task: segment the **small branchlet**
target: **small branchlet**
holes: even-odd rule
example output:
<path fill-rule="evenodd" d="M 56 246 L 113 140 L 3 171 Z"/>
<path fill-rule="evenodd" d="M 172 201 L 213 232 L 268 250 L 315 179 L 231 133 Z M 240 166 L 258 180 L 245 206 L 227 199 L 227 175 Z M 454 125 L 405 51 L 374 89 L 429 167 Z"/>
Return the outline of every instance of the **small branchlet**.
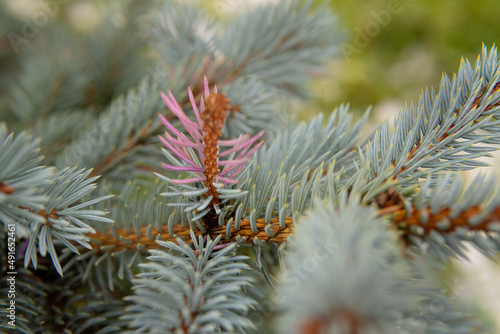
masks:
<path fill-rule="evenodd" d="M 191 89 L 188 90 L 189 98 L 196 121 L 189 119 L 170 91 L 167 95 L 162 93 L 162 97 L 166 105 L 178 119 L 184 128 L 184 132 L 179 130 L 163 115 L 159 115 L 162 122 L 168 129 L 160 139 L 166 147 L 163 152 L 172 164 L 161 164 L 167 170 L 187 173 L 192 177 L 173 179 L 161 175 L 157 175 L 170 183 L 174 193 L 164 193 L 168 196 L 186 193 L 196 193 L 195 197 L 199 197 L 190 210 L 196 211 L 196 220 L 208 216 L 209 223 L 204 225 L 212 226 L 219 213 L 221 201 L 218 194 L 223 194 L 224 188 L 239 183 L 238 177 L 254 153 L 264 143 L 258 139 L 263 136 L 264 130 L 252 137 L 248 134 L 242 135 L 238 138 L 226 140 L 221 139 L 223 129 L 228 112 L 231 108 L 230 99 L 223 94 L 218 92 L 216 85 L 211 93 L 208 82 L 205 76 L 204 83 L 204 97 L 200 101 L 198 109 Z"/>

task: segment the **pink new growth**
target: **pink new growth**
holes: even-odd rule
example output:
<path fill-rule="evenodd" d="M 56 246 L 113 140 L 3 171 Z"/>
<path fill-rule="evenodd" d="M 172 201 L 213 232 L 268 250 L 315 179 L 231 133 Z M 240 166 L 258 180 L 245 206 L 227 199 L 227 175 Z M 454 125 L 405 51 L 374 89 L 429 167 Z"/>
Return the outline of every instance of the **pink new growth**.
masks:
<path fill-rule="evenodd" d="M 161 95 L 163 100 L 167 106 L 177 117 L 186 131 L 180 131 L 173 126 L 163 115 L 159 114 L 160 119 L 167 129 L 164 135 L 159 138 L 171 154 L 180 160 L 180 166 L 165 164 L 161 164 L 165 169 L 176 171 L 194 172 L 200 176 L 198 177 L 183 179 L 172 179 L 171 182 L 175 184 L 186 184 L 196 182 L 203 182 L 206 180 L 205 169 L 203 162 L 205 158 L 204 152 L 205 144 L 203 141 L 204 136 L 203 129 L 203 121 L 199 114 L 204 113 L 204 101 L 202 97 L 200 101 L 199 110 L 196 105 L 192 91 L 188 88 L 189 99 L 196 118 L 196 122 L 194 122 L 187 117 L 171 92 L 168 90 L 168 96 L 162 92 Z M 252 155 L 263 143 L 263 141 L 258 142 L 255 146 L 251 146 L 263 135 L 264 131 L 263 131 L 252 137 L 248 134 L 243 135 L 236 139 L 224 140 L 217 140 L 218 147 L 230 147 L 218 155 L 218 157 L 225 157 L 233 155 L 231 159 L 223 160 L 219 159 L 216 165 L 224 167 L 214 180 L 214 182 L 226 184 L 235 184 L 239 182 L 236 178 Z M 204 95 L 206 99 L 210 93 L 207 79 L 205 76 L 204 81 Z M 212 93 L 217 93 L 217 88 L 215 85 Z"/>

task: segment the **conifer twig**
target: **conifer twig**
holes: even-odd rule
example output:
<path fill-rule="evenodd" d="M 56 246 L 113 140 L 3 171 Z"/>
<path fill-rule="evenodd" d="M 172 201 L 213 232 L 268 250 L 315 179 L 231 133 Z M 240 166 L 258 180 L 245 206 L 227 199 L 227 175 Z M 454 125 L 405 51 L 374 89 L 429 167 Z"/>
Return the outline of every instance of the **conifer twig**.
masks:
<path fill-rule="evenodd" d="M 406 161 L 399 170 L 395 171 L 393 178 L 397 178 L 398 175 L 407 169 L 407 164 L 414 158 L 415 154 L 421 147 L 421 142 L 419 141 L 410 151 Z M 430 151 L 445 139 L 449 136 L 449 132 L 455 125 L 455 123 L 452 123 L 441 137 L 437 139 L 436 143 L 431 145 L 426 149 Z M 477 107 L 479 103 L 487 89 L 487 85 L 484 85 L 480 91 L 469 109 L 469 111 Z M 500 90 L 500 82 L 498 82 L 492 90 L 488 97 L 492 96 L 494 94 Z M 490 105 L 485 108 L 483 112 L 485 112 L 491 109 L 500 105 L 500 100 L 498 102 Z M 479 118 L 483 115 L 480 113 L 472 122 L 477 123 Z M 464 125 L 459 128 L 454 130 L 455 133 L 466 126 Z M 458 116 L 460 109 L 457 109 L 454 114 Z M 394 161 L 392 166 L 396 166 L 396 162 Z"/>
<path fill-rule="evenodd" d="M 273 242 L 279 244 L 286 241 L 288 237 L 292 234 L 294 226 L 292 217 L 286 217 L 286 227 L 280 228 L 278 218 L 273 218 L 271 221 L 274 236 L 270 236 L 265 230 L 266 224 L 264 219 L 257 219 L 257 232 L 252 232 L 249 219 L 243 219 L 239 230 L 232 228 L 230 238 L 224 237 L 226 227 L 222 226 L 214 229 L 211 233 L 213 237 L 223 236 L 220 244 L 233 243 L 244 238 L 246 243 L 251 243 L 256 239 L 268 242 Z M 86 234 L 91 239 L 90 243 L 93 249 L 103 252 L 113 246 L 111 251 L 116 252 L 124 249 L 137 250 L 139 245 L 146 249 L 151 249 L 162 248 L 157 244 L 156 239 L 149 239 L 146 235 L 147 227 L 142 227 L 138 235 L 131 229 L 122 228 L 115 230 L 120 239 L 116 239 L 111 233 L 99 232 L 92 234 Z M 175 235 L 168 234 L 168 228 L 166 225 L 160 230 L 153 228 L 151 232 L 153 236 L 161 235 L 161 239 L 158 240 L 177 242 L 176 238 L 183 238 L 185 243 L 190 243 L 190 229 L 178 225 L 174 226 Z M 193 233 L 198 236 L 203 234 L 199 229 Z"/>
<path fill-rule="evenodd" d="M 394 212 L 393 222 L 404 234 L 427 235 L 433 230 L 442 233 L 449 233 L 455 231 L 459 228 L 465 228 L 471 231 L 481 231 L 488 232 L 493 231 L 490 227 L 490 223 L 496 223 L 500 221 L 500 207 L 495 209 L 480 220 L 479 224 L 470 224 L 470 219 L 479 215 L 484 210 L 479 206 L 475 205 L 468 208 L 458 214 L 452 214 L 452 208 L 440 208 L 437 212 L 433 213 L 431 208 L 412 209 L 410 213 L 404 209 L 400 209 Z M 424 225 L 421 221 L 424 216 L 427 221 Z"/>

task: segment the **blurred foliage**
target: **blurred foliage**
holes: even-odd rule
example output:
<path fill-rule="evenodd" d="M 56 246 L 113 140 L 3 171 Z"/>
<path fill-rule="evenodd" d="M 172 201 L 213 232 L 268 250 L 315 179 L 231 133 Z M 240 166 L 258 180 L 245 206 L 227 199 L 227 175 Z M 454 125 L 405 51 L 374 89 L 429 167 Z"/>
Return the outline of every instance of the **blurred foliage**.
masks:
<path fill-rule="evenodd" d="M 445 0 L 441 1 L 423 0 L 419 1 L 403 0 L 388 1 L 380 0 L 365 1 L 361 0 L 346 1 L 338 0 L 329 0 L 331 6 L 338 14 L 341 25 L 345 28 L 347 35 L 344 46 L 356 47 L 355 52 L 348 56 L 341 50 L 338 59 L 330 64 L 328 72 L 325 76 L 313 81 L 310 87 L 313 102 L 300 108 L 302 118 L 310 118 L 313 112 L 328 112 L 341 103 L 350 103 L 352 110 L 361 112 L 371 105 L 375 107 L 374 114 L 385 114 L 397 111 L 403 106 L 404 101 L 417 100 L 422 87 L 437 87 L 442 72 L 452 73 L 458 66 L 459 59 L 463 56 L 474 60 L 483 43 L 489 47 L 500 39 L 500 19 L 499 2 L 495 0 L 487 0 L 476 2 L 461 0 Z M 368 31 L 372 33 L 362 47 L 357 47 L 360 32 Z M 383 12 L 390 13 L 391 8 L 393 12 L 387 20 L 380 19 L 377 24 L 376 16 L 381 17 Z"/>

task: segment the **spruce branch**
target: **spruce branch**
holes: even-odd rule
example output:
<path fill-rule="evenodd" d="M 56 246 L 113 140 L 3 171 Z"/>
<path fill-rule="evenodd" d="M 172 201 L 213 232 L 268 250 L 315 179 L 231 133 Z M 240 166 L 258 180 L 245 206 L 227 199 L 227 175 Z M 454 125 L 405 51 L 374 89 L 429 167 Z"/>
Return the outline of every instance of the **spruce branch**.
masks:
<path fill-rule="evenodd" d="M 104 217 L 105 211 L 86 209 L 91 205 L 111 197 L 110 195 L 98 198 L 78 204 L 81 199 L 85 197 L 97 186 L 93 183 L 98 177 L 88 178 L 90 171 L 71 169 L 65 169 L 54 174 L 50 179 L 51 185 L 44 189 L 47 199 L 44 208 L 35 211 L 39 219 L 29 221 L 30 232 L 28 244 L 25 251 L 24 264 L 26 268 L 31 262 L 36 269 L 38 263 L 37 254 L 37 247 L 41 256 L 50 255 L 56 270 L 62 276 L 62 268 L 56 250 L 55 244 L 60 243 L 64 245 L 75 253 L 79 253 L 73 242 L 89 249 L 87 233 L 95 233 L 94 229 L 84 221 L 97 221 L 103 223 L 110 223 L 114 221 Z"/>
<path fill-rule="evenodd" d="M 463 189 L 463 181 L 457 177 L 451 185 L 449 180 L 442 180 L 430 195 L 426 191 L 430 185 L 430 179 L 414 198 L 405 198 L 393 187 L 374 198 L 373 202 L 378 208 L 378 215 L 388 217 L 392 225 L 401 232 L 404 240 L 412 240 L 414 244 L 416 238 L 430 237 L 436 241 L 448 243 L 458 239 L 452 233 L 458 230 L 461 241 L 468 233 L 463 232 L 484 232 L 492 234 L 486 240 L 482 235 L 470 237 L 466 240 L 476 240 L 483 251 L 492 246 L 491 242 L 498 243 L 495 236 L 498 231 L 499 211 L 496 198 L 495 181 L 476 179 L 470 189 Z M 285 227 L 281 229 L 278 218 L 272 218 L 268 224 L 264 218 L 255 221 L 256 231 L 249 219 L 242 219 L 239 224 L 239 229 L 235 229 L 232 221 L 212 230 L 210 234 L 214 236 L 223 235 L 221 243 L 244 242 L 253 242 L 254 238 L 268 242 L 273 242 L 279 244 L 286 241 L 294 229 L 293 217 L 285 217 Z M 189 229 L 176 224 L 171 235 L 167 225 L 160 232 L 156 228 L 142 227 L 137 235 L 132 229 L 116 229 L 114 233 L 120 237 L 116 239 L 113 235 L 102 232 L 88 236 L 96 240 L 94 249 L 106 249 L 113 245 L 112 251 L 118 251 L 122 249 L 136 249 L 140 245 L 148 250 L 156 247 L 155 238 L 174 242 L 177 237 L 186 239 L 189 234 Z M 197 231 L 195 235 L 202 235 L 201 231 Z M 442 193 L 450 194 L 443 198 Z M 495 256 L 495 253 L 488 253 L 489 256 Z M 500 249 L 497 244 L 493 249 Z M 426 203 L 432 203 L 432 207 L 427 205 Z"/>
<path fill-rule="evenodd" d="M 102 232 L 98 232 L 94 234 L 86 234 L 90 240 L 89 243 L 98 254 L 109 252 L 117 253 L 123 250 L 134 250 L 141 249 L 148 250 L 159 248 L 157 242 L 159 240 L 171 242 L 177 242 L 178 237 L 182 239 L 184 243 L 190 244 L 191 240 L 189 238 L 191 230 L 180 225 L 174 225 L 172 234 L 170 234 L 168 226 L 164 226 L 161 231 L 148 225 L 147 227 L 141 227 L 138 233 L 130 229 L 123 228 L 114 230 L 113 233 Z M 255 224 L 257 228 L 255 232 L 249 219 L 241 220 L 239 229 L 237 231 L 232 225 L 230 232 L 226 226 L 217 227 L 211 230 L 210 234 L 215 237 L 221 236 L 221 244 L 239 243 L 244 242 L 253 244 L 255 240 L 280 244 L 286 241 L 288 237 L 292 234 L 294 225 L 292 217 L 285 217 L 286 224 L 285 227 L 279 227 L 279 220 L 275 218 L 271 220 L 270 225 L 266 223 L 264 219 L 258 219 Z M 202 231 L 198 230 L 193 233 L 197 236 L 203 235 Z"/>
<path fill-rule="evenodd" d="M 119 174 L 119 170 L 131 170 L 136 173 L 144 169 L 154 169 L 159 157 L 150 147 L 157 143 L 152 139 L 160 133 L 161 122 L 155 121 L 156 115 L 162 109 L 158 93 L 161 83 L 169 81 L 167 75 L 162 72 L 152 78 L 145 78 L 136 89 L 131 89 L 125 96 L 114 101 L 110 108 L 100 116 L 92 128 L 84 132 L 76 138 L 72 142 L 57 159 L 57 166 L 62 167 L 76 165 L 80 167 L 93 168 L 92 176 L 101 175 L 112 177 Z M 267 120 L 273 113 L 269 112 L 271 102 L 276 97 L 271 91 L 267 91 L 267 86 L 258 85 L 242 93 L 236 92 L 234 88 L 229 92 L 239 101 L 246 101 L 253 99 L 251 107 L 255 110 L 262 110 L 266 115 L 247 116 L 245 120 L 251 122 L 253 118 L 257 121 L 261 119 Z M 191 98 L 187 97 L 177 103 L 178 106 L 192 106 L 191 100 L 204 90 L 203 84 L 196 83 L 193 87 Z M 230 132 L 242 127 L 239 122 L 230 121 Z M 172 122 L 177 117 L 173 112 L 163 116 L 167 121 Z M 236 87 L 249 87 L 245 82 L 238 81 Z M 177 90 L 171 87 L 172 92 Z M 247 111 L 247 105 L 243 109 Z M 249 81 L 255 83 L 254 79 Z"/>
<path fill-rule="evenodd" d="M 271 102 L 278 94 L 268 83 L 268 79 L 262 78 L 251 71 L 246 74 L 230 75 L 227 70 L 226 61 L 218 60 L 212 61 L 215 50 L 221 50 L 222 46 L 213 43 L 229 43 L 229 39 L 237 36 L 227 36 L 218 42 L 210 37 L 212 23 L 202 11 L 178 3 L 165 7 L 164 17 L 152 30 L 153 40 L 159 53 L 165 58 L 166 66 L 161 70 L 170 73 L 159 80 L 164 83 L 176 83 L 170 89 L 175 92 L 180 87 L 190 85 L 195 98 L 203 91 L 203 86 L 199 84 L 204 74 L 212 81 L 222 85 L 229 85 L 230 97 L 245 102 L 251 98 L 260 101 L 252 106 L 243 106 L 232 111 L 228 129 L 234 135 L 242 130 L 257 134 L 257 125 L 267 124 L 265 128 L 274 128 L 273 123 L 267 121 L 276 119 L 274 109 L 269 107 Z M 157 133 L 159 125 L 152 116 L 150 106 L 128 105 L 123 108 L 118 100 L 112 105 L 112 109 L 102 115 L 94 127 L 77 138 L 73 142 L 57 160 L 57 167 L 75 166 L 93 168 L 95 175 L 111 176 L 119 174 L 118 170 L 123 170 L 138 166 L 138 154 L 152 160 L 148 145 Z M 287 13 L 297 16 L 297 20 L 290 20 L 290 29 L 280 33 L 287 36 L 286 41 L 278 44 L 274 54 L 278 59 L 280 54 L 291 59 L 300 54 L 308 60 L 301 63 L 309 66 L 293 66 L 272 77 L 281 79 L 280 88 L 292 86 L 292 80 L 299 78 L 304 79 L 310 76 L 312 67 L 316 67 L 333 53 L 337 40 L 323 37 L 334 35 L 319 33 L 332 27 L 333 21 L 324 11 L 310 11 L 309 4 L 303 6 L 298 0 L 289 3 L 277 5 L 273 15 L 279 16 L 280 20 L 289 19 L 278 7 L 283 6 Z M 255 83 L 266 79 L 265 83 L 248 90 L 250 94 L 237 93 L 231 86 L 238 87 L 245 86 L 245 76 L 247 81 Z M 297 24 L 301 18 L 306 22 L 307 30 L 301 32 Z M 200 19 L 194 21 L 181 19 L 188 13 Z M 189 99 L 184 99 L 178 102 L 183 107 L 189 105 Z M 254 57 L 247 65 L 261 61 L 260 57 Z M 150 86 L 148 94 L 156 94 L 157 88 Z M 300 53 L 304 45 L 308 46 L 307 55 Z M 207 30 L 201 33 L 193 22 Z M 139 114 L 143 118 L 135 119 L 131 112 Z M 126 108 L 123 114 L 113 109 Z M 130 91 L 126 98 L 133 98 L 134 93 Z M 146 101 L 155 101 L 156 97 L 150 96 Z M 128 167 L 118 164 L 126 160 Z M 167 119 L 172 120 L 175 115 L 167 115 Z M 264 55 L 270 52 L 253 51 Z M 289 76 L 295 71 L 301 72 L 294 76 Z M 141 91 L 145 88 L 141 85 L 137 90 Z M 266 69 L 260 73 L 270 73 Z M 134 173 L 141 169 L 133 168 Z M 274 26 L 272 19 L 269 23 Z"/>
<path fill-rule="evenodd" d="M 322 176 L 323 166 L 328 165 L 332 167 L 331 177 L 335 178 L 341 171 L 345 175 L 350 175 L 357 169 L 353 158 L 355 153 L 352 149 L 356 146 L 359 139 L 361 127 L 366 117 L 351 126 L 352 117 L 348 112 L 348 108 L 343 106 L 333 112 L 324 126 L 322 114 L 307 124 L 300 124 L 295 130 L 283 131 L 276 136 L 270 145 L 256 152 L 256 156 L 250 166 L 241 188 L 242 191 L 247 191 L 248 195 L 241 196 L 232 203 L 232 208 L 225 217 L 233 217 L 234 229 L 239 230 L 239 223 L 242 218 L 250 220 L 252 229 L 255 233 L 257 219 L 263 218 L 269 226 L 272 219 L 278 219 L 280 228 L 285 227 L 290 216 L 295 221 L 312 203 L 311 199 L 315 196 L 325 196 L 322 192 L 325 182 Z"/>
<path fill-rule="evenodd" d="M 92 194 L 92 198 L 101 197 L 111 193 L 115 196 L 94 204 L 92 210 L 109 211 L 108 218 L 114 220 L 113 224 L 103 224 L 99 222 L 89 222 L 90 226 L 95 229 L 97 233 L 86 233 L 91 249 L 76 245 L 80 255 L 76 255 L 67 251 L 63 254 L 65 258 L 63 270 L 67 271 L 80 270 L 82 280 L 89 283 L 94 282 L 103 289 L 114 291 L 115 286 L 119 285 L 121 280 L 130 280 L 134 278 L 133 270 L 137 269 L 137 264 L 143 262 L 148 254 L 147 249 L 152 246 L 148 243 L 158 235 L 152 233 L 167 225 L 167 222 L 172 210 L 167 206 L 166 198 L 158 195 L 163 189 L 158 180 L 140 185 L 140 181 L 128 181 L 120 190 L 116 187 L 114 182 L 104 180 L 99 183 L 98 187 Z"/>
<path fill-rule="evenodd" d="M 439 92 L 425 90 L 421 96 L 417 105 L 407 105 L 397 117 L 391 127 L 386 121 L 378 128 L 361 154 L 361 164 L 370 163 L 372 174 L 374 178 L 386 169 L 392 169 L 392 177 L 397 179 L 401 186 L 413 185 L 418 179 L 440 171 L 468 170 L 486 164 L 476 159 L 487 155 L 497 148 L 483 145 L 486 144 L 498 145 L 500 141 L 498 123 L 500 108 L 500 75 L 497 49 L 494 47 L 489 50 L 485 46 L 478 58 L 474 67 L 466 60 L 462 60 L 458 73 L 452 80 L 443 74 Z"/>
<path fill-rule="evenodd" d="M 488 257 L 496 259 L 500 250 L 500 240 L 498 236 L 500 229 L 500 199 L 497 188 L 498 182 L 495 178 L 485 178 L 484 174 L 476 177 L 469 186 L 465 188 L 465 181 L 460 177 L 453 177 L 449 174 L 433 183 L 430 177 L 422 184 L 417 194 L 410 197 L 404 203 L 400 201 L 389 207 L 382 207 L 380 212 L 388 216 L 390 220 L 401 232 L 404 240 L 415 246 L 427 245 L 445 261 L 448 257 L 460 256 L 465 257 L 465 242 L 468 241 Z"/>
<path fill-rule="evenodd" d="M 82 275 L 83 280 L 93 279 L 91 274 L 98 270 L 103 277 L 134 278 L 131 269 L 143 261 L 149 250 L 158 248 L 157 240 L 176 242 L 179 237 L 186 243 L 190 242 L 190 227 L 186 224 L 174 224 L 171 208 L 167 206 L 171 197 L 158 196 L 163 190 L 161 179 L 156 179 L 155 183 L 138 186 L 136 182 L 129 182 L 119 193 L 112 191 L 116 196 L 95 204 L 95 210 L 110 210 L 109 217 L 116 223 L 103 225 L 98 223 L 90 224 L 98 232 L 86 234 L 92 249 L 77 246 L 81 255 L 68 258 L 69 253 L 65 253 L 66 263 L 63 268 L 65 272 L 78 263 L 83 264 Z M 240 219 L 238 230 L 235 228 L 234 219 L 229 220 L 229 224 L 214 227 L 209 234 L 213 237 L 222 236 L 220 244 L 240 243 L 258 244 L 264 242 L 283 243 L 293 230 L 293 221 L 291 217 L 283 217 L 285 224 L 282 228 L 279 224 L 279 219 L 272 219 L 269 223 L 263 218 L 252 222 L 248 219 Z M 110 182 L 100 182 L 99 188 L 95 193 L 96 197 L 102 196 L 110 192 Z M 108 284 L 103 282 L 103 286 L 112 290 L 115 283 L 110 279 Z M 198 236 L 203 234 L 198 228 L 194 233 Z"/>
<path fill-rule="evenodd" d="M 214 252 L 220 237 L 215 240 L 208 238 L 206 242 L 202 236 L 197 237 L 191 233 L 192 243 L 195 249 L 178 239 L 178 244 L 170 242 L 158 241 L 161 246 L 171 249 L 174 253 L 168 253 L 162 250 L 151 251 L 150 262 L 141 264 L 142 271 L 134 282 L 135 294 L 125 298 L 133 303 L 122 318 L 129 321 L 133 333 L 155 333 L 159 332 L 174 333 L 197 333 L 236 332 L 241 333 L 252 327 L 251 322 L 242 315 L 253 306 L 254 302 L 243 294 L 243 289 L 251 283 L 250 279 L 243 274 L 250 269 L 243 262 L 247 257 L 230 255 L 235 245 Z"/>
<path fill-rule="evenodd" d="M 453 132 L 462 130 L 471 123 L 456 127 L 455 124 L 450 124 L 448 129 L 437 139 L 436 144 L 432 144 L 427 148 L 431 150 L 435 149 L 444 141 L 451 136 L 456 137 Z M 418 141 L 408 154 L 407 161 L 403 164 L 401 168 L 395 172 L 396 177 L 407 169 L 409 164 L 410 164 L 422 145 L 420 141 Z M 487 91 L 488 86 L 486 85 L 481 88 L 481 89 L 475 98 L 471 106 L 470 105 L 470 110 L 473 110 L 477 108 L 484 95 Z M 493 86 L 493 89 L 488 92 L 490 95 L 486 99 L 491 99 L 492 95 L 500 91 L 500 81 Z M 500 106 L 500 101 L 493 104 L 490 104 L 485 107 L 483 112 L 486 112 L 496 107 Z M 470 148 L 463 151 L 468 152 L 480 152 L 480 149 L 476 148 Z M 480 118 L 484 114 L 479 114 L 476 119 L 472 119 L 472 123 L 478 123 Z M 454 117 L 459 117 L 460 110 L 458 108 L 455 112 L 456 116 Z M 486 153 L 488 149 L 482 148 L 482 151 Z M 484 139 L 491 139 L 489 138 L 481 138 L 481 142 L 484 142 Z M 487 123 L 486 126 L 490 126 Z M 474 129 L 468 129 L 471 130 L 476 130 Z"/>
<path fill-rule="evenodd" d="M 172 164 L 161 164 L 168 170 L 187 173 L 194 177 L 183 179 L 173 179 L 157 174 L 161 178 L 174 186 L 174 191 L 160 194 L 166 196 L 185 196 L 189 193 L 198 198 L 203 195 L 204 200 L 198 200 L 194 202 L 174 203 L 170 205 L 186 206 L 186 212 L 192 211 L 201 212 L 192 220 L 199 220 L 212 211 L 219 216 L 221 201 L 218 194 L 224 197 L 224 204 L 236 196 L 241 196 L 241 191 L 233 189 L 227 189 L 226 185 L 233 185 L 238 183 L 238 176 L 255 151 L 262 145 L 263 141 L 255 143 L 263 135 L 263 131 L 252 137 L 248 134 L 241 136 L 237 139 L 219 140 L 230 106 L 229 101 L 224 94 L 218 93 L 216 86 L 212 94 L 209 91 L 208 79 L 204 78 L 204 91 L 205 101 L 201 99 L 199 112 L 194 99 L 193 94 L 189 88 L 189 97 L 197 122 L 193 122 L 186 116 L 170 91 L 168 96 L 162 95 L 167 106 L 179 119 L 186 131 L 186 134 L 176 129 L 164 116 L 160 115 L 162 122 L 168 130 L 160 139 L 169 150 L 163 150 L 164 154 Z M 207 227 L 213 227 L 212 222 L 207 222 Z M 222 151 L 220 147 L 228 147 Z M 223 170 L 218 169 L 222 166 Z"/>
<path fill-rule="evenodd" d="M 93 168 L 92 176 L 103 174 L 107 176 L 118 168 L 118 164 L 135 152 L 138 146 L 147 144 L 147 140 L 157 133 L 159 126 L 150 120 L 160 109 L 160 100 L 157 92 L 158 84 L 153 80 L 146 77 L 136 89 L 132 89 L 123 97 L 119 98 L 113 102 L 107 111 L 103 113 L 90 129 L 79 135 L 59 156 L 56 163 L 61 168 L 68 166 L 76 166 L 88 168 Z M 134 158 L 131 162 L 134 167 L 138 161 Z"/>
<path fill-rule="evenodd" d="M 425 90 L 417 103 L 406 106 L 392 124 L 384 123 L 365 141 L 360 133 L 365 118 L 355 123 L 346 105 L 338 107 L 327 119 L 321 115 L 306 123 L 285 122 L 279 98 L 304 97 L 307 80 L 323 71 L 322 62 L 337 52 L 338 37 L 335 18 L 323 3 L 317 6 L 312 0 L 287 0 L 247 10 L 225 22 L 217 22 L 196 5 L 170 0 L 158 15 L 152 12 L 151 45 L 156 49 L 154 74 L 137 83 L 143 74 L 135 65 L 147 65 L 135 21 L 153 2 L 127 1 L 123 8 L 103 16 L 103 23 L 88 40 L 49 26 L 45 37 L 33 42 L 58 48 L 38 57 L 19 57 L 23 70 L 12 86 L 0 83 L 11 95 L 13 119 L 27 123 L 31 133 L 44 138 L 35 142 L 23 133 L 15 136 L 0 124 L 0 219 L 5 226 L 16 223 L 18 264 L 35 268 L 19 268 L 19 330 L 26 331 L 93 333 L 201 333 L 268 332 L 270 318 L 282 333 L 350 332 L 355 333 L 468 333 L 489 331 L 475 317 L 437 287 L 425 267 L 441 265 L 455 256 L 465 257 L 464 244 L 469 242 L 493 259 L 500 249 L 500 201 L 496 179 L 476 178 L 470 186 L 450 171 L 474 168 L 500 144 L 500 68 L 496 48 L 484 48 L 474 67 L 465 59 L 453 79 L 444 74 L 439 91 Z M 438 298 L 445 309 L 436 314 L 426 314 Z M 37 147 L 41 144 L 48 157 L 43 161 Z M 0 257 L 4 260 L 6 247 L 1 239 Z M 41 162 L 57 164 L 55 169 L 40 166 Z M 97 173 L 105 176 L 97 186 Z M 0 113 L 7 111 L 1 101 Z M 253 315 L 263 316 L 261 324 Z"/>
<path fill-rule="evenodd" d="M 463 181 L 459 178 L 446 178 L 437 182 L 431 177 L 422 185 L 417 194 L 409 197 L 403 195 L 393 186 L 384 185 L 388 189 L 379 188 L 378 193 L 370 194 L 369 189 L 377 186 L 376 180 L 367 183 L 358 182 L 353 189 L 350 181 L 341 181 L 343 177 L 337 177 L 332 164 L 325 184 L 330 184 L 331 189 L 324 189 L 320 197 L 326 197 L 347 189 L 353 194 L 362 194 L 363 201 L 369 204 L 374 202 L 379 216 L 388 217 L 392 226 L 400 231 L 404 240 L 419 244 L 416 240 L 422 238 L 441 242 L 452 243 L 452 248 L 456 249 L 454 241 L 463 240 L 476 241 L 482 250 L 486 252 L 486 244 L 491 250 L 492 242 L 497 244 L 495 235 L 497 231 L 498 210 L 494 180 L 476 179 L 470 189 L 463 189 Z M 260 241 L 271 242 L 279 244 L 287 240 L 294 230 L 294 217 L 283 216 L 284 225 L 280 225 L 280 218 L 240 219 L 238 224 L 233 217 L 225 219 L 222 225 L 216 227 L 209 232 L 213 237 L 223 235 L 221 243 L 241 242 L 254 243 Z M 187 238 L 190 229 L 179 225 L 164 226 L 160 230 L 151 226 L 141 227 L 137 233 L 132 229 L 115 229 L 113 233 L 99 233 L 88 237 L 97 239 L 94 249 L 106 249 L 113 245 L 109 250 L 136 249 L 139 245 L 147 250 L 155 247 L 154 242 L 155 238 L 172 241 L 177 237 Z M 485 240 L 482 231 L 491 234 Z M 468 231 L 477 233 L 466 238 Z M 351 179 L 364 179 L 358 174 Z M 202 231 L 197 231 L 195 235 L 202 235 Z M 491 251 L 488 256 L 496 256 Z M 426 204 L 432 203 L 432 208 Z M 456 235 L 458 230 L 460 238 Z M 448 196 L 442 196 L 443 192 Z M 498 249 L 497 245 L 492 249 Z"/>
<path fill-rule="evenodd" d="M 207 232 L 213 237 L 222 236 L 221 243 L 240 242 L 259 244 L 267 242 L 283 243 L 293 230 L 293 222 L 309 205 L 310 198 L 322 187 L 321 174 L 323 162 L 334 160 L 343 165 L 342 172 L 350 175 L 355 168 L 352 149 L 357 141 L 363 120 L 351 127 L 348 109 L 344 107 L 334 112 L 324 127 L 322 115 L 307 124 L 302 124 L 296 131 L 283 131 L 265 152 L 256 151 L 256 159 L 246 162 L 248 171 L 239 180 L 242 184 L 242 190 L 228 189 L 228 196 L 223 199 L 227 204 L 217 216 L 217 221 Z M 188 120 L 171 95 L 167 99 L 170 106 L 183 121 L 187 130 L 186 135 L 178 131 L 167 119 L 162 120 L 170 131 L 177 139 L 167 133 L 162 140 L 169 150 L 164 150 L 165 154 L 174 165 L 163 165 L 176 171 L 184 169 L 193 176 L 189 179 L 173 179 L 158 175 L 171 184 L 169 192 L 163 192 L 156 182 L 147 196 L 136 196 L 141 192 L 124 190 L 118 197 L 123 203 L 111 210 L 113 219 L 118 223 L 108 231 L 101 230 L 96 234 L 88 235 L 96 255 L 137 249 L 148 250 L 156 247 L 154 239 L 158 238 L 174 242 L 176 237 L 187 237 L 191 228 L 198 235 L 207 231 L 202 228 L 207 226 L 203 216 L 201 227 L 186 219 L 185 209 L 206 214 L 214 209 L 204 209 L 209 203 L 203 195 L 208 191 L 202 180 L 202 147 L 195 148 L 190 142 L 193 138 L 202 139 L 202 133 L 196 134 L 196 123 Z M 173 214 L 164 209 L 153 216 L 148 208 L 164 208 L 168 206 L 173 208 Z M 245 137 L 233 141 L 241 147 L 250 145 L 257 139 L 254 135 L 254 141 L 245 143 Z M 332 179 L 340 172 L 332 163 Z M 159 201 L 158 194 L 167 195 L 166 201 Z M 309 170 L 309 165 L 318 165 L 314 172 Z M 222 193 L 225 189 L 218 187 L 217 191 Z M 186 182 L 194 183 L 188 189 Z M 133 212 L 128 208 L 140 208 Z M 197 108 L 193 99 L 192 108 Z M 126 189 L 135 189 L 131 184 Z M 193 177 L 201 179 L 193 182 Z M 128 198 L 133 198 L 133 202 L 128 202 Z M 237 161 L 240 165 L 246 161 Z M 266 192 L 257 194 L 257 190 Z M 105 207 L 114 207 L 111 203 Z M 187 94 L 192 98 L 194 94 Z"/>
<path fill-rule="evenodd" d="M 336 200 L 326 199 L 318 203 L 297 223 L 295 235 L 289 240 L 286 258 L 286 268 L 280 276 L 278 296 L 276 300 L 283 315 L 278 318 L 276 328 L 283 333 L 379 333 L 435 333 L 452 332 L 483 333 L 489 330 L 474 315 L 464 310 L 440 290 L 430 275 L 431 263 L 435 262 L 432 257 L 419 253 L 410 252 L 410 260 L 405 257 L 398 245 L 398 235 L 390 226 L 391 222 L 379 216 L 374 208 L 364 206 L 360 201 L 361 197 L 345 190 L 340 191 Z M 438 313 L 425 313 L 438 299 L 443 308 Z"/>

